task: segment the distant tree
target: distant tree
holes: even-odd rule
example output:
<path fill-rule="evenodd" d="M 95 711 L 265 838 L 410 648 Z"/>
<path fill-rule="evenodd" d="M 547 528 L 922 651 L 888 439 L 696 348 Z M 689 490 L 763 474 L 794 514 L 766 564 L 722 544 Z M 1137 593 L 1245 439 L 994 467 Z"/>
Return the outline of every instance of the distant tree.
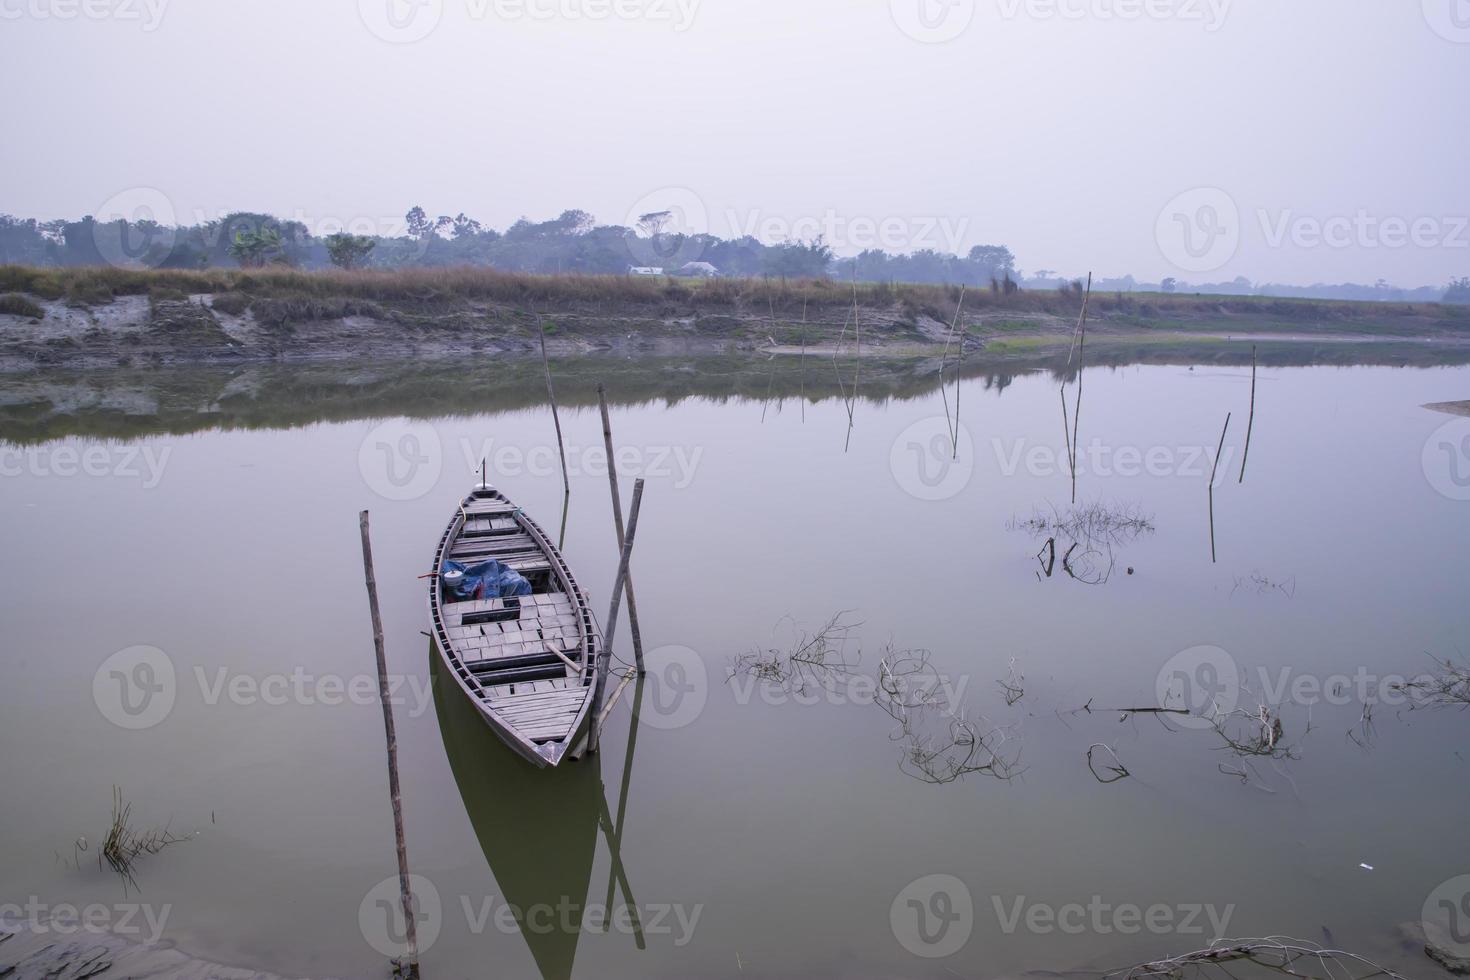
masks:
<path fill-rule="evenodd" d="M 377 245 L 376 240 L 368 236 L 361 236 L 345 233 L 338 233 L 327 237 L 325 243 L 331 263 L 342 269 L 352 269 L 360 267 Z"/>
<path fill-rule="evenodd" d="M 461 211 L 452 221 L 452 238 L 457 240 L 463 238 L 480 234 L 482 230 L 481 223 L 468 217 Z"/>
<path fill-rule="evenodd" d="M 638 220 L 638 227 L 647 237 L 656 238 L 661 234 L 673 216 L 672 211 L 664 211 L 652 212 L 641 215 Z"/>
<path fill-rule="evenodd" d="M 1459 304 L 1470 304 L 1470 277 L 1464 277 L 1451 280 L 1443 298 L 1443 302 Z"/>
<path fill-rule="evenodd" d="M 821 235 L 814 240 L 777 245 L 766 250 L 764 261 L 766 274 L 791 278 L 822 278 L 826 276 L 833 257 L 833 250 L 826 245 Z"/>
<path fill-rule="evenodd" d="M 1161 292 L 1166 293 L 1175 293 L 1178 283 L 1176 278 L 1172 277 L 1167 277 L 1161 281 L 1160 288 Z"/>
<path fill-rule="evenodd" d="M 229 249 L 231 255 L 242 267 L 257 268 L 282 256 L 282 241 L 280 233 L 274 228 L 267 227 L 256 231 L 238 231 Z"/>
<path fill-rule="evenodd" d="M 977 268 L 983 278 L 988 276 L 1014 272 L 1015 257 L 1009 248 L 1003 246 L 981 245 L 973 247 L 968 255 L 969 262 Z"/>
<path fill-rule="evenodd" d="M 408 236 L 416 240 L 425 240 L 434 230 L 434 224 L 430 220 L 422 207 L 416 205 L 408 211 L 405 217 Z"/>

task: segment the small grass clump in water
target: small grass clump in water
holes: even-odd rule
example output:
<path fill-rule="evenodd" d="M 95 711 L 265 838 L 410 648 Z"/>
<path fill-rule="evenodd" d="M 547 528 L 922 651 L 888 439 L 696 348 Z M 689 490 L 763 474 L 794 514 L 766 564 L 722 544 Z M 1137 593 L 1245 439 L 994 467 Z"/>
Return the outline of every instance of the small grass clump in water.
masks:
<path fill-rule="evenodd" d="M 160 829 L 141 831 L 130 825 L 131 804 L 124 802 L 120 787 L 114 786 L 112 820 L 99 855 L 99 865 L 104 860 L 115 871 L 129 881 L 133 880 L 133 870 L 136 863 L 141 857 L 159 853 L 167 846 L 190 839 L 173 834 L 168 824 Z"/>

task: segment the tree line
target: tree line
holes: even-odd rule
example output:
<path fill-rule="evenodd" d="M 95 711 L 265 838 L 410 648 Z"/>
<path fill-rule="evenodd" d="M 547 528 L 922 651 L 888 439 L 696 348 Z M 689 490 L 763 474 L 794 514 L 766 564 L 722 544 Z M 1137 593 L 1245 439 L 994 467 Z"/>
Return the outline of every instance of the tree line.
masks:
<path fill-rule="evenodd" d="M 748 235 L 736 238 L 668 231 L 670 212 L 654 212 L 641 216 L 635 227 L 599 223 L 586 211 L 572 209 L 549 221 L 535 222 L 523 218 L 499 232 L 464 214 L 432 217 L 419 205 L 406 213 L 400 235 L 361 235 L 345 232 L 317 237 L 304 223 L 255 212 L 234 212 L 214 220 L 177 227 L 146 220 L 98 220 L 92 216 L 43 222 L 0 214 L 0 264 L 80 266 L 118 264 L 178 269 L 283 265 L 306 269 L 482 266 L 523 273 L 622 275 L 635 268 L 743 277 L 846 278 L 983 285 L 1018 277 L 1011 251 L 1001 246 L 979 246 L 964 257 L 927 250 L 902 256 L 871 249 L 852 259 L 839 260 L 823 239 L 767 243 Z"/>

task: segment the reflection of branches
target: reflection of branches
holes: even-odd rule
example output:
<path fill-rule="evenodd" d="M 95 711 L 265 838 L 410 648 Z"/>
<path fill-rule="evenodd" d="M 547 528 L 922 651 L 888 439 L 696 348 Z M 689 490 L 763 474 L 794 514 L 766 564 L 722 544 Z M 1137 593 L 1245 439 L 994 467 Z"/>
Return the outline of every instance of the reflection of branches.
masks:
<path fill-rule="evenodd" d="M 1373 740 L 1377 733 L 1376 727 L 1373 717 L 1374 704 L 1369 702 L 1364 705 L 1359 723 L 1347 731 L 1346 737 L 1366 751 L 1371 749 Z"/>
<path fill-rule="evenodd" d="M 921 781 L 938 785 L 953 782 L 969 774 L 982 773 L 1006 780 L 1017 774 L 1017 758 L 1001 754 L 1001 747 L 1011 739 L 1011 733 L 982 721 L 975 724 L 966 718 L 960 706 L 952 704 L 946 682 L 932 667 L 928 651 L 895 651 L 890 647 L 879 665 L 875 703 L 899 724 L 890 738 L 904 744 L 899 770 Z"/>
<path fill-rule="evenodd" d="M 1046 577 L 1051 577 L 1056 563 L 1058 537 L 1072 542 L 1062 555 L 1061 563 L 1064 571 L 1073 579 L 1088 584 L 1103 584 L 1109 579 L 1115 565 L 1114 547 L 1125 545 L 1140 536 L 1154 531 L 1152 520 L 1141 513 L 1135 505 L 1106 505 L 1099 502 L 1081 507 L 1074 507 L 1064 513 L 1053 508 L 1049 515 L 1038 511 L 1028 520 L 1012 520 L 1008 526 L 1011 530 L 1024 530 L 1038 537 L 1045 535 L 1049 537 L 1036 557 Z"/>
<path fill-rule="evenodd" d="M 1392 689 L 1411 695 L 1416 701 L 1411 707 L 1470 707 L 1470 670 L 1448 659 L 1441 663 L 1437 662 L 1438 672 L 1406 683 L 1392 685 Z"/>
<path fill-rule="evenodd" d="M 1122 545 L 1145 533 L 1152 533 L 1155 529 L 1152 519 L 1142 514 L 1136 505 L 1128 504 L 1108 505 L 1098 502 L 1080 507 L 1074 507 L 1063 513 L 1053 508 L 1049 515 L 1036 510 L 1031 518 L 1024 521 L 1012 521 L 1011 527 L 1027 530 L 1038 536 L 1044 533 L 1059 535 L 1091 544 L 1109 539 Z"/>
<path fill-rule="evenodd" d="M 1295 577 L 1284 581 L 1276 581 L 1258 572 L 1253 572 L 1249 577 L 1235 577 L 1232 595 L 1248 586 L 1254 588 L 1257 594 L 1263 595 L 1269 593 L 1276 592 L 1293 599 L 1296 589 L 1296 582 Z"/>
<path fill-rule="evenodd" d="M 1274 712 L 1262 703 L 1254 711 L 1243 709 L 1217 713 L 1213 720 L 1213 728 L 1231 752 L 1241 757 L 1263 757 L 1280 760 L 1296 760 L 1300 758 L 1299 743 L 1286 743 L 1284 736 L 1284 727 L 1279 713 Z M 1303 737 L 1312 730 L 1309 718 Z"/>
<path fill-rule="evenodd" d="M 1015 658 L 1011 658 L 1008 677 L 997 682 L 1004 692 L 1007 706 L 1013 706 L 1025 696 L 1024 681 L 1024 675 L 1017 672 Z"/>
<path fill-rule="evenodd" d="M 753 650 L 732 658 L 727 681 L 742 674 L 775 684 L 787 690 L 800 691 L 809 683 L 824 684 L 834 678 L 847 677 L 856 665 L 856 659 L 850 660 L 845 649 L 850 633 L 860 625 L 842 621 L 849 614 L 844 610 L 833 616 L 814 634 L 799 632 L 790 646 L 783 649 L 770 648 Z"/>
<path fill-rule="evenodd" d="M 937 738 L 926 734 L 915 734 L 906 728 L 894 740 L 906 740 L 905 753 L 899 768 L 910 776 L 934 784 L 950 783 L 974 773 L 983 773 L 1004 780 L 1016 774 L 1016 761 L 1001 756 L 996 749 L 1008 739 L 1008 734 L 999 728 L 984 731 L 962 717 L 951 719 L 947 734 Z"/>
<path fill-rule="evenodd" d="M 1204 949 L 1106 974 L 1103 979 L 1144 980 L 1157 977 L 1180 980 L 1190 974 L 1208 976 L 1212 967 L 1227 978 L 1234 976 L 1223 964 L 1252 964 L 1263 969 L 1301 980 L 1369 980 L 1376 977 L 1404 980 L 1399 974 L 1355 954 L 1288 937 L 1273 936 L 1259 939 L 1221 940 Z"/>

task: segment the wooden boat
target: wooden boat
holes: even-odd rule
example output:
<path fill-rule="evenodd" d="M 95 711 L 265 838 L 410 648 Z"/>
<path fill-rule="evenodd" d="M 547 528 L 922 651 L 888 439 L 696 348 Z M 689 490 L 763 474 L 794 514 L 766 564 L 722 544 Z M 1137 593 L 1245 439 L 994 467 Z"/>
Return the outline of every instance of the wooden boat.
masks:
<path fill-rule="evenodd" d="M 557 767 L 587 731 L 602 641 L 585 594 L 577 585 L 564 559 L 541 528 L 494 487 L 481 484 L 462 502 L 442 537 L 435 558 L 429 601 L 435 636 L 446 667 L 490 727 L 517 753 L 539 767 Z M 532 595 L 457 601 L 445 583 L 446 562 L 472 565 L 495 558 L 530 581 Z"/>

